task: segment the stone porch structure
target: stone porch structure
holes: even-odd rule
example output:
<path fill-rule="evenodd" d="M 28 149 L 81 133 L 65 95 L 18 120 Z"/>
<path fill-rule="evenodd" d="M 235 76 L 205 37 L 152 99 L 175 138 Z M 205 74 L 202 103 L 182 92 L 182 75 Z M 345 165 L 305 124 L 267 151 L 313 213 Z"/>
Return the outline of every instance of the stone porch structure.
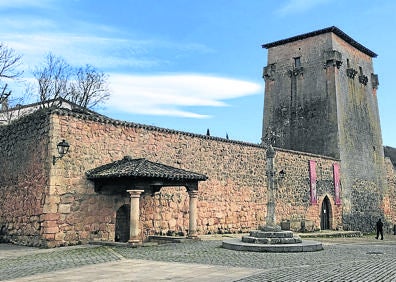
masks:
<path fill-rule="evenodd" d="M 123 194 L 126 190 L 130 195 L 130 234 L 128 242 L 132 244 L 136 244 L 142 243 L 139 224 L 140 220 L 140 197 L 142 193 L 153 195 L 159 192 L 162 187 L 167 186 L 182 186 L 186 187 L 189 197 L 189 220 L 188 237 L 193 238 L 197 236 L 197 205 L 198 181 L 204 181 L 208 178 L 204 175 L 165 165 L 159 163 L 155 163 L 142 158 L 138 159 L 133 159 L 129 156 L 125 156 L 122 160 L 110 163 L 91 170 L 86 173 L 88 179 L 95 183 L 95 191 L 101 194 Z"/>

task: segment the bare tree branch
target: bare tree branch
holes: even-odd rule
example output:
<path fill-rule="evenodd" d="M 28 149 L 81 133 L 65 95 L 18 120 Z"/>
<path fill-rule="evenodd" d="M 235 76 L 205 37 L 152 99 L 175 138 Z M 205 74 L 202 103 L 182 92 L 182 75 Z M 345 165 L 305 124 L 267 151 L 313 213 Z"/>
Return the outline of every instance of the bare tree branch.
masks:
<path fill-rule="evenodd" d="M 0 42 L 0 104 L 6 101 L 11 94 L 11 90 L 7 90 L 8 84 L 3 81 L 15 79 L 21 76 L 23 72 L 17 70 L 21 63 L 21 56 L 16 54 L 14 50 L 10 48 L 8 48 L 5 44 Z"/>
<path fill-rule="evenodd" d="M 43 103 L 43 107 L 57 106 L 53 104 L 58 98 L 63 98 L 85 108 L 91 108 L 107 100 L 110 95 L 108 85 L 107 75 L 90 65 L 88 65 L 74 69 L 61 57 L 57 57 L 50 53 L 46 58 L 46 62 L 42 67 L 38 68 L 34 71 L 34 75 L 38 82 L 39 88 L 39 100 Z"/>
<path fill-rule="evenodd" d="M 39 93 L 39 100 L 43 103 L 43 107 L 48 107 L 53 106 L 53 102 L 49 103 L 49 100 L 53 101 L 59 98 L 67 98 L 68 94 L 68 87 L 69 79 L 72 73 L 72 69 L 70 65 L 61 57 L 57 57 L 50 52 L 46 57 L 46 61 L 44 65 L 35 69 L 33 73 L 34 77 L 37 79 L 39 87 L 38 91 Z"/>
<path fill-rule="evenodd" d="M 92 108 L 108 99 L 110 95 L 108 85 L 107 77 L 104 73 L 99 71 L 91 65 L 85 65 L 87 66 L 78 68 L 75 74 L 75 79 L 71 85 L 72 93 L 70 100 L 75 103 L 83 107 L 88 108 Z"/>
<path fill-rule="evenodd" d="M 0 78 L 8 78 L 13 79 L 18 77 L 22 75 L 23 72 L 17 70 L 17 67 L 19 67 L 21 63 L 21 56 L 16 54 L 14 50 L 10 48 L 7 47 L 4 43 L 0 43 Z"/>
<path fill-rule="evenodd" d="M 11 95 L 11 91 L 6 92 L 8 85 L 9 84 L 5 84 L 1 90 L 0 99 L 0 104 L 1 104 L 6 101 L 7 101 L 9 96 Z"/>

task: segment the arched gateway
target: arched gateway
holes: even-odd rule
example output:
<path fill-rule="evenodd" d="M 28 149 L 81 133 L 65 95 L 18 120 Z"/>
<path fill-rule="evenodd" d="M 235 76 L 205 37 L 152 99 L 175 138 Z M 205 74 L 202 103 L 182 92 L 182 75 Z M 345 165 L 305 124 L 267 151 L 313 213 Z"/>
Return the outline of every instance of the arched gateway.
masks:
<path fill-rule="evenodd" d="M 139 227 L 139 222 L 140 212 L 139 203 L 141 194 L 153 194 L 159 191 L 162 187 L 169 186 L 182 186 L 186 187 L 189 197 L 189 226 L 188 237 L 196 237 L 197 227 L 197 206 L 198 182 L 207 180 L 207 176 L 197 173 L 149 161 L 143 158 L 136 159 L 126 156 L 121 160 L 106 164 L 91 170 L 86 173 L 88 179 L 94 181 L 95 185 L 95 192 L 106 195 L 120 195 L 124 196 L 129 194 L 130 198 L 130 205 L 123 205 L 116 213 L 116 235 L 115 239 L 121 242 L 140 243 L 141 239 Z M 125 232 L 125 226 L 128 222 L 129 235 Z M 129 211 L 129 220 L 127 215 L 126 215 Z M 128 211 L 127 206 L 131 207 Z"/>
<path fill-rule="evenodd" d="M 331 204 L 329 199 L 326 195 L 322 203 L 321 212 L 321 230 L 324 230 L 331 229 L 331 223 L 330 225 L 331 219 Z"/>
<path fill-rule="evenodd" d="M 130 205 L 124 204 L 126 205 L 122 205 L 117 211 L 116 214 L 115 235 L 115 242 L 128 242 L 130 233 L 129 235 L 130 229 L 129 231 L 130 225 Z"/>

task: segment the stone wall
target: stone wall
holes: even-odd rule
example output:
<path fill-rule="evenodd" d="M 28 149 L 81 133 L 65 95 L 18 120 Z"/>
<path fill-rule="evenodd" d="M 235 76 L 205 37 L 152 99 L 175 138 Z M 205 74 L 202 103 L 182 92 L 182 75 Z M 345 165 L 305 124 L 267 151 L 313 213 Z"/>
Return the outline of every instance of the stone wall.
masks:
<path fill-rule="evenodd" d="M 327 157 L 281 149 L 276 150 L 275 162 L 278 180 L 277 202 L 276 213 L 278 221 L 290 221 L 292 229 L 299 230 L 301 226 L 301 223 L 305 224 L 305 228 L 309 231 L 315 231 L 320 230 L 320 215 L 322 202 L 327 195 L 331 204 L 331 216 L 330 229 L 343 230 L 342 223 L 342 206 L 335 204 L 335 194 L 333 176 L 333 163 L 339 163 L 339 160 Z M 318 200 L 316 204 L 311 204 L 310 195 L 309 160 L 316 161 L 316 167 L 317 183 L 316 187 Z M 279 178 L 279 173 L 282 169 L 285 174 L 283 178 Z"/>
<path fill-rule="evenodd" d="M 85 172 L 95 167 L 121 159 L 127 154 L 135 158 L 143 157 L 149 160 L 207 175 L 209 180 L 199 183 L 198 206 L 198 234 L 245 232 L 265 223 L 267 196 L 267 187 L 265 149 L 259 145 L 130 123 L 58 110 L 50 114 L 38 113 L 20 120 L 6 127 L 0 127 L 1 164 L 0 221 L 7 235 L 3 237 L 21 244 L 51 247 L 85 243 L 91 240 L 115 240 L 115 229 L 116 213 L 119 208 L 130 203 L 129 194 L 108 195 L 96 193 L 93 182 L 86 179 Z M 338 159 L 276 148 L 275 162 L 277 195 L 276 210 L 277 223 L 288 221 L 293 231 L 299 231 L 303 225 L 308 232 L 320 229 L 320 214 L 323 199 L 328 196 L 331 207 L 331 229 L 342 229 L 342 207 L 334 203 L 334 189 L 332 164 L 339 163 Z M 188 230 L 188 196 L 185 187 L 166 187 L 156 194 L 143 194 L 140 201 L 142 238 L 150 234 L 186 234 Z M 395 175 L 392 167 L 388 165 L 388 182 L 393 183 L 387 193 L 381 198 L 386 219 L 394 220 Z M 310 204 L 309 160 L 317 162 L 317 204 Z M 53 165 L 51 156 L 56 155 L 56 144 L 65 139 L 70 145 L 69 153 Z M 355 196 L 365 205 L 363 189 L 361 194 Z M 277 174 L 282 170 L 286 173 L 283 178 Z"/>
<path fill-rule="evenodd" d="M 385 161 L 387 184 L 386 190 L 384 194 L 382 207 L 381 207 L 384 211 L 384 216 L 386 220 L 385 227 L 390 233 L 396 232 L 395 227 L 396 229 L 396 168 L 396 149 L 391 147 L 385 147 L 384 152 L 387 156 L 385 159 Z"/>
<path fill-rule="evenodd" d="M 298 151 L 307 152 L 339 158 L 336 95 L 334 84 L 334 67 L 324 68 L 326 61 L 324 55 L 325 51 L 332 50 L 332 40 L 331 33 L 327 33 L 275 46 L 268 49 L 268 64 L 266 69 L 272 69 L 271 76 L 265 76 L 265 92 L 263 137 L 268 136 L 272 130 L 275 134 L 273 145 L 277 147 Z M 298 57 L 299 65 L 295 64 Z"/>
<path fill-rule="evenodd" d="M 0 126 L 0 233 L 0 240 L 6 241 L 17 242 L 20 244 L 38 246 L 43 245 L 42 234 L 42 230 L 45 226 L 43 215 L 43 205 L 48 186 L 48 171 L 50 164 L 47 147 L 49 142 L 48 136 L 50 130 L 47 116 L 40 111 L 32 115 L 22 118 L 8 126 Z"/>
<path fill-rule="evenodd" d="M 60 213 L 59 228 L 53 244 L 73 244 L 93 239 L 104 240 L 114 240 L 115 214 L 118 208 L 129 203 L 129 195 L 100 195 L 94 192 L 94 184 L 86 179 L 84 173 L 88 170 L 121 159 L 127 154 L 135 158 L 143 157 L 149 160 L 207 175 L 209 180 L 199 183 L 198 210 L 198 234 L 204 234 L 245 232 L 265 223 L 267 195 L 267 188 L 265 172 L 265 149 L 258 145 L 135 124 L 104 119 L 90 119 L 83 116 L 79 117 L 73 114 L 54 114 L 52 117 L 55 130 L 54 140 L 66 139 L 71 146 L 70 153 L 57 163 L 51 173 L 51 196 L 54 200 L 49 204 Z M 284 195 L 279 199 L 277 209 L 278 223 L 282 220 L 291 220 L 299 223 L 293 227 L 299 231 L 302 220 L 309 222 L 311 231 L 317 229 L 320 224 L 320 203 L 312 207 L 306 200 L 309 195 L 309 187 L 306 182 L 308 178 L 308 159 L 316 159 L 323 172 L 323 186 L 319 185 L 318 195 L 332 195 L 330 169 L 334 160 L 308 154 L 304 155 L 294 152 L 278 151 L 277 166 L 285 167 L 288 172 L 284 182 L 280 185 L 280 192 Z M 188 195 L 184 187 L 165 187 L 156 195 L 144 194 L 141 198 L 141 225 L 142 235 L 155 234 L 186 234 L 188 227 Z M 340 210 L 333 203 L 334 229 L 340 226 Z"/>
<path fill-rule="evenodd" d="M 51 201 L 47 201 L 48 209 L 60 213 L 59 229 L 54 239 L 58 245 L 66 242 L 75 243 L 97 238 L 108 240 L 114 240 L 115 213 L 120 206 L 129 203 L 129 195 L 100 195 L 94 192 L 94 184 L 86 179 L 85 171 L 121 159 L 127 154 L 135 158 L 144 157 L 148 160 L 204 174 L 210 178 L 206 181 L 199 183 L 198 212 L 198 233 L 240 232 L 255 228 L 265 221 L 266 205 L 265 150 L 258 145 L 146 126 L 107 120 L 91 120 L 73 115 L 63 115 L 53 114 L 52 119 L 54 129 L 53 143 L 65 138 L 70 144 L 70 152 L 51 169 Z M 141 199 L 141 213 L 142 231 L 151 233 L 185 232 L 188 227 L 188 196 L 185 187 L 171 187 L 162 189 L 158 195 L 143 195 Z"/>
<path fill-rule="evenodd" d="M 387 184 L 387 188 L 384 194 L 383 201 L 381 208 L 384 212 L 385 222 L 384 226 L 386 231 L 393 233 L 393 229 L 396 225 L 396 169 L 395 167 L 389 158 L 385 159 L 386 168 Z"/>
<path fill-rule="evenodd" d="M 372 231 L 372 226 L 383 214 L 381 207 L 383 201 L 382 196 L 386 189 L 384 158 L 376 92 L 378 85 L 378 77 L 374 74 L 372 56 L 358 49 L 334 33 L 328 32 L 270 47 L 268 51 L 268 64 L 264 71 L 264 77 L 266 81 L 263 138 L 270 137 L 273 145 L 278 147 L 333 157 L 341 160 L 343 196 L 343 227 L 348 230 Z"/>
<path fill-rule="evenodd" d="M 334 49 L 342 53 L 343 63 L 336 78 L 336 87 L 338 91 L 337 102 L 340 157 L 342 161 L 344 196 L 344 224 L 347 229 L 368 232 L 372 231 L 379 217 L 384 217 L 381 209 L 382 197 L 386 189 L 386 182 L 384 164 L 384 157 L 376 93 L 377 84 L 373 81 L 374 73 L 372 59 L 369 55 L 357 50 L 337 36 L 333 35 Z M 348 69 L 356 72 L 356 76 L 348 75 Z M 366 82 L 361 78 L 367 78 Z"/>

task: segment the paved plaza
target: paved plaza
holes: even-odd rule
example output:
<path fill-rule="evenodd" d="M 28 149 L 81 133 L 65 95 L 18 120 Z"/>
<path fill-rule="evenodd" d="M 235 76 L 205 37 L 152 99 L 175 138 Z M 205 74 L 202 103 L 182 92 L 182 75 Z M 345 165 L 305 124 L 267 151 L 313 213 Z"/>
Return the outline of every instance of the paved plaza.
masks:
<path fill-rule="evenodd" d="M 373 237 L 337 238 L 316 238 L 324 244 L 324 251 L 304 253 L 268 253 L 240 252 L 221 248 L 221 238 L 183 243 L 176 243 L 136 248 L 132 248 L 121 246 L 102 246 L 90 245 L 58 248 L 54 249 L 41 249 L 17 246 L 5 244 L 0 244 L 0 281 L 396 281 L 396 235 L 387 235 L 384 241 L 377 240 Z"/>

